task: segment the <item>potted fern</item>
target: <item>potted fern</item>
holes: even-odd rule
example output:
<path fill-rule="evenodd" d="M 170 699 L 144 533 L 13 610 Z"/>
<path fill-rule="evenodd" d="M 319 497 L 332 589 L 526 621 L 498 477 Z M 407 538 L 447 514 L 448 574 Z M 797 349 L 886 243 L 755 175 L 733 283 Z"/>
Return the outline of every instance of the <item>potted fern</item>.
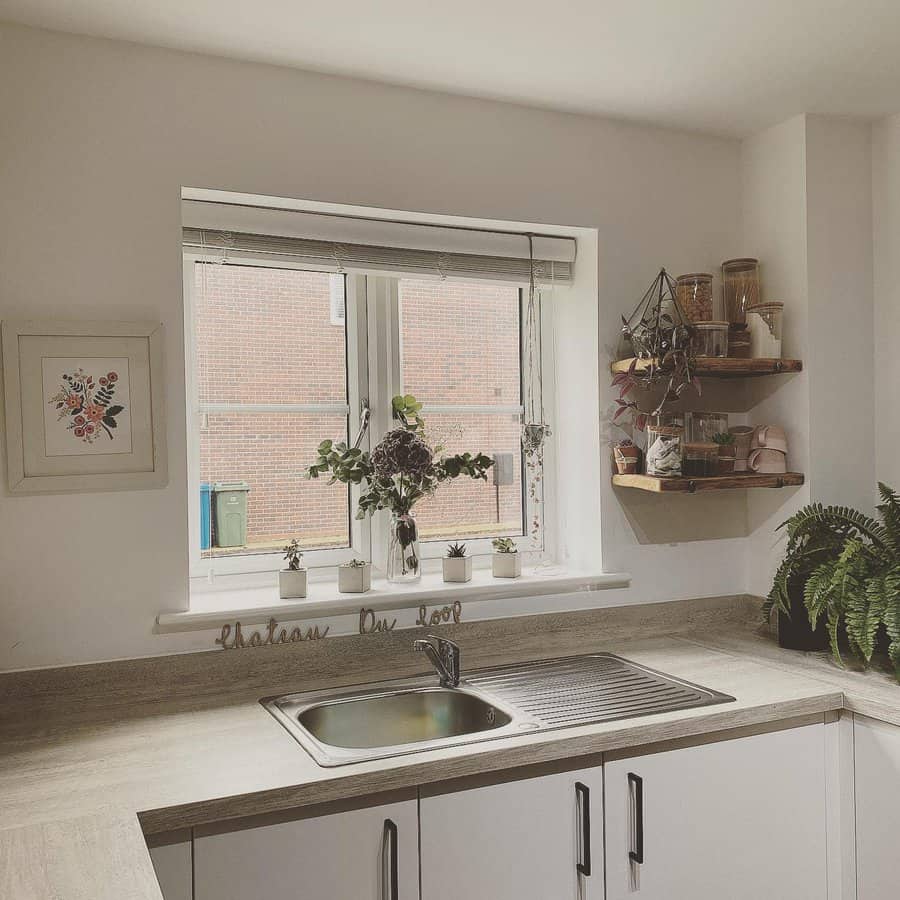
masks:
<path fill-rule="evenodd" d="M 449 583 L 462 583 L 469 582 L 472 577 L 472 558 L 467 553 L 465 544 L 454 543 L 448 546 L 447 553 L 442 560 L 443 581 Z"/>
<path fill-rule="evenodd" d="M 338 590 L 342 593 L 364 593 L 369 591 L 371 587 L 371 564 L 360 559 L 356 558 L 338 566 Z"/>
<path fill-rule="evenodd" d="M 882 503 L 877 506 L 878 518 L 873 518 L 851 508 L 813 504 L 806 506 L 779 527 L 787 528 L 788 543 L 785 557 L 776 573 L 773 586 L 763 608 L 768 618 L 774 610 L 778 613 L 780 645 L 799 649 L 816 649 L 817 635 L 830 648 L 836 661 L 842 665 L 841 644 L 844 636 L 851 652 L 868 666 L 880 642 L 884 646 L 900 681 L 900 496 L 884 483 L 878 483 Z"/>
<path fill-rule="evenodd" d="M 521 559 L 514 541 L 510 537 L 495 538 L 492 542 L 493 549 L 492 560 L 492 573 L 494 577 L 514 578 L 521 575 Z"/>
<path fill-rule="evenodd" d="M 279 571 L 279 595 L 281 599 L 301 599 L 307 597 L 307 570 L 303 565 L 303 552 L 297 539 L 293 539 L 284 549 L 284 558 L 288 564 L 287 568 Z"/>

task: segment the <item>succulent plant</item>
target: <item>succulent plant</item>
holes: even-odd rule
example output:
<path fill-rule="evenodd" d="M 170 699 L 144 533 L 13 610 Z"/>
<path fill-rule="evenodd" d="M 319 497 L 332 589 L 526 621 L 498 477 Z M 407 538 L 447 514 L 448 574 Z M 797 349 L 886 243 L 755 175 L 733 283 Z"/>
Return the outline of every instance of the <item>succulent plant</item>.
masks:
<path fill-rule="evenodd" d="M 350 568 L 360 568 L 365 567 L 368 563 L 365 561 L 358 558 L 354 558 L 349 561 L 343 565 Z"/>
<path fill-rule="evenodd" d="M 288 569 L 292 571 L 296 571 L 302 568 L 303 560 L 303 552 L 296 538 L 283 548 L 284 552 L 284 558 L 288 564 Z"/>
<path fill-rule="evenodd" d="M 466 555 L 466 545 L 464 544 L 455 543 L 448 545 L 447 556 L 449 558 L 464 558 Z"/>
<path fill-rule="evenodd" d="M 517 548 L 513 540 L 508 537 L 503 537 L 501 538 L 496 538 L 491 542 L 495 552 L 500 553 L 517 553 Z"/>

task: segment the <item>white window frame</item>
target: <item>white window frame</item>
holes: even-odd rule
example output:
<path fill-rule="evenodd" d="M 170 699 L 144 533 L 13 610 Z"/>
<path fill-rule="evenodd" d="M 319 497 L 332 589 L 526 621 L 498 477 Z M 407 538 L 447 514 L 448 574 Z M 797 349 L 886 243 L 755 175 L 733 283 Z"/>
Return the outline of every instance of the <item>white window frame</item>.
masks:
<path fill-rule="evenodd" d="M 269 404 L 200 404 L 197 378 L 196 337 L 194 318 L 194 265 L 199 262 L 225 264 L 219 251 L 184 253 L 184 301 L 189 507 L 190 572 L 191 578 L 207 578 L 211 576 L 276 571 L 284 567 L 281 551 L 239 553 L 203 558 L 200 549 L 199 495 L 200 475 L 200 431 L 204 415 L 217 412 L 237 413 L 246 412 L 328 413 L 347 416 L 347 439 L 352 441 L 360 426 L 360 416 L 368 387 L 368 358 L 365 285 L 366 279 L 358 275 L 346 275 L 346 328 L 347 403 Z M 349 488 L 349 548 L 312 549 L 304 553 L 304 564 L 309 568 L 333 567 L 356 557 L 369 558 L 371 522 L 354 518 L 360 488 Z M 262 261 L 230 252 L 226 264 L 301 270 L 302 267 L 279 261 Z M 301 478 L 309 461 L 297 459 L 297 474 Z M 368 448 L 368 434 L 361 446 Z"/>
<path fill-rule="evenodd" d="M 305 270 L 311 269 L 281 260 L 264 260 L 229 251 L 225 259 L 219 250 L 184 252 L 184 301 L 188 458 L 190 567 L 191 578 L 276 571 L 284 566 L 281 552 L 242 553 L 206 558 L 201 557 L 199 516 L 200 430 L 204 414 L 215 412 L 271 412 L 326 413 L 347 415 L 349 441 L 359 430 L 363 400 L 368 402 L 371 412 L 370 426 L 360 446 L 369 450 L 392 425 L 390 399 L 402 390 L 399 285 L 401 277 L 362 273 L 346 274 L 346 313 L 348 401 L 344 404 L 200 404 L 197 385 L 194 314 L 194 266 L 198 261 Z M 385 571 L 389 521 L 388 513 L 377 513 L 373 518 L 355 519 L 360 488 L 350 488 L 350 546 L 346 548 L 311 550 L 304 554 L 305 565 L 312 569 L 334 567 L 355 557 L 372 561 L 378 571 Z M 542 553 L 551 549 L 545 498 L 553 496 L 553 437 L 545 448 L 544 464 L 532 487 L 523 457 L 523 534 L 512 538 L 520 552 Z M 505 405 L 425 404 L 422 413 L 482 414 L 524 417 L 525 382 L 521 383 L 521 403 Z M 421 541 L 422 559 L 436 559 L 445 555 L 447 543 L 464 540 L 471 555 L 485 557 L 492 552 L 491 537 L 473 538 L 464 536 Z M 539 366 L 544 374 L 544 408 L 548 421 L 552 421 L 553 377 L 552 342 L 541 339 Z M 522 379 L 526 378 L 524 332 L 527 286 L 520 286 L 520 366 Z M 541 333 L 549 333 L 552 303 L 541 303 L 540 291 L 536 298 Z M 297 460 L 299 478 L 309 461 Z"/>

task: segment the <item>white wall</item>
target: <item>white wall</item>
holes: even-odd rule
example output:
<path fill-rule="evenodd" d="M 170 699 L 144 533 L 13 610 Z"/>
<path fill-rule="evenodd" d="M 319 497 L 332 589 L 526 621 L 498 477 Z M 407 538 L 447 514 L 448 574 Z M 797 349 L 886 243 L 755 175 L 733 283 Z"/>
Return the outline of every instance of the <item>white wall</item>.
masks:
<path fill-rule="evenodd" d="M 900 404 L 896 395 L 900 384 L 900 280 L 895 269 L 898 262 L 900 245 L 900 114 L 875 125 L 873 129 L 873 166 L 874 275 L 875 409 L 875 460 L 876 478 L 900 490 Z"/>
<path fill-rule="evenodd" d="M 748 254 L 761 259 L 762 298 L 785 302 L 783 352 L 785 356 L 809 360 L 808 330 L 806 132 L 805 116 L 797 116 L 742 142 L 743 239 Z M 801 374 L 761 380 L 749 384 L 750 421 L 755 424 L 766 423 L 779 424 L 786 429 L 790 452 L 788 462 L 790 468 L 806 473 L 809 465 L 809 365 Z M 751 593 L 767 595 L 771 582 L 771 574 L 780 552 L 781 542 L 774 529 L 809 500 L 809 482 L 800 488 L 773 492 L 752 492 L 748 498 L 751 535 L 746 582 Z"/>
<path fill-rule="evenodd" d="M 756 492 L 749 498 L 751 535 L 747 584 L 751 593 L 766 594 L 783 548 L 783 536 L 775 533 L 777 526 L 807 501 L 872 508 L 875 486 L 875 431 L 873 306 L 873 245 L 871 131 L 869 124 L 834 117 L 799 115 L 744 142 L 742 150 L 744 241 L 763 261 L 762 283 L 764 299 L 785 301 L 784 355 L 804 359 L 803 374 L 751 384 L 750 417 L 756 423 L 777 423 L 787 428 L 790 466 L 806 473 L 806 485 L 792 492 Z"/>
<path fill-rule="evenodd" d="M 740 223 L 739 146 L 735 142 L 168 51 L 5 26 L 0 28 L 0 192 L 0 317 L 159 319 L 167 326 L 167 391 L 171 483 L 166 490 L 138 493 L 29 497 L 0 496 L 0 669 L 166 652 L 211 645 L 210 634 L 153 635 L 155 613 L 187 604 L 187 530 L 180 262 L 180 194 L 184 186 L 490 218 L 599 228 L 600 332 L 611 344 L 620 313 L 629 312 L 661 263 L 676 271 L 711 270 L 736 249 Z M 601 488 L 605 569 L 629 569 L 636 577 L 631 591 L 596 595 L 600 602 L 634 602 L 732 592 L 743 565 L 743 541 L 718 541 L 677 546 L 639 546 L 604 477 Z M 602 406 L 610 401 L 601 358 Z"/>

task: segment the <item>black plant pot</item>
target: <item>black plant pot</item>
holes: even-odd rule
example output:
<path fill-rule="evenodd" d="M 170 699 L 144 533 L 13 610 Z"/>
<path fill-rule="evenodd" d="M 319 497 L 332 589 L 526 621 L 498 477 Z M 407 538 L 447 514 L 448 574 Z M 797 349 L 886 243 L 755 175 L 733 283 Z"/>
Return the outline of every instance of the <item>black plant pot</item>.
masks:
<path fill-rule="evenodd" d="M 779 644 L 782 648 L 806 651 L 829 650 L 829 641 L 824 618 L 821 618 L 815 630 L 811 627 L 808 612 L 803 601 L 803 588 L 806 580 L 805 576 L 791 578 L 788 583 L 788 595 L 790 602 L 790 617 L 779 610 L 777 617 Z"/>

